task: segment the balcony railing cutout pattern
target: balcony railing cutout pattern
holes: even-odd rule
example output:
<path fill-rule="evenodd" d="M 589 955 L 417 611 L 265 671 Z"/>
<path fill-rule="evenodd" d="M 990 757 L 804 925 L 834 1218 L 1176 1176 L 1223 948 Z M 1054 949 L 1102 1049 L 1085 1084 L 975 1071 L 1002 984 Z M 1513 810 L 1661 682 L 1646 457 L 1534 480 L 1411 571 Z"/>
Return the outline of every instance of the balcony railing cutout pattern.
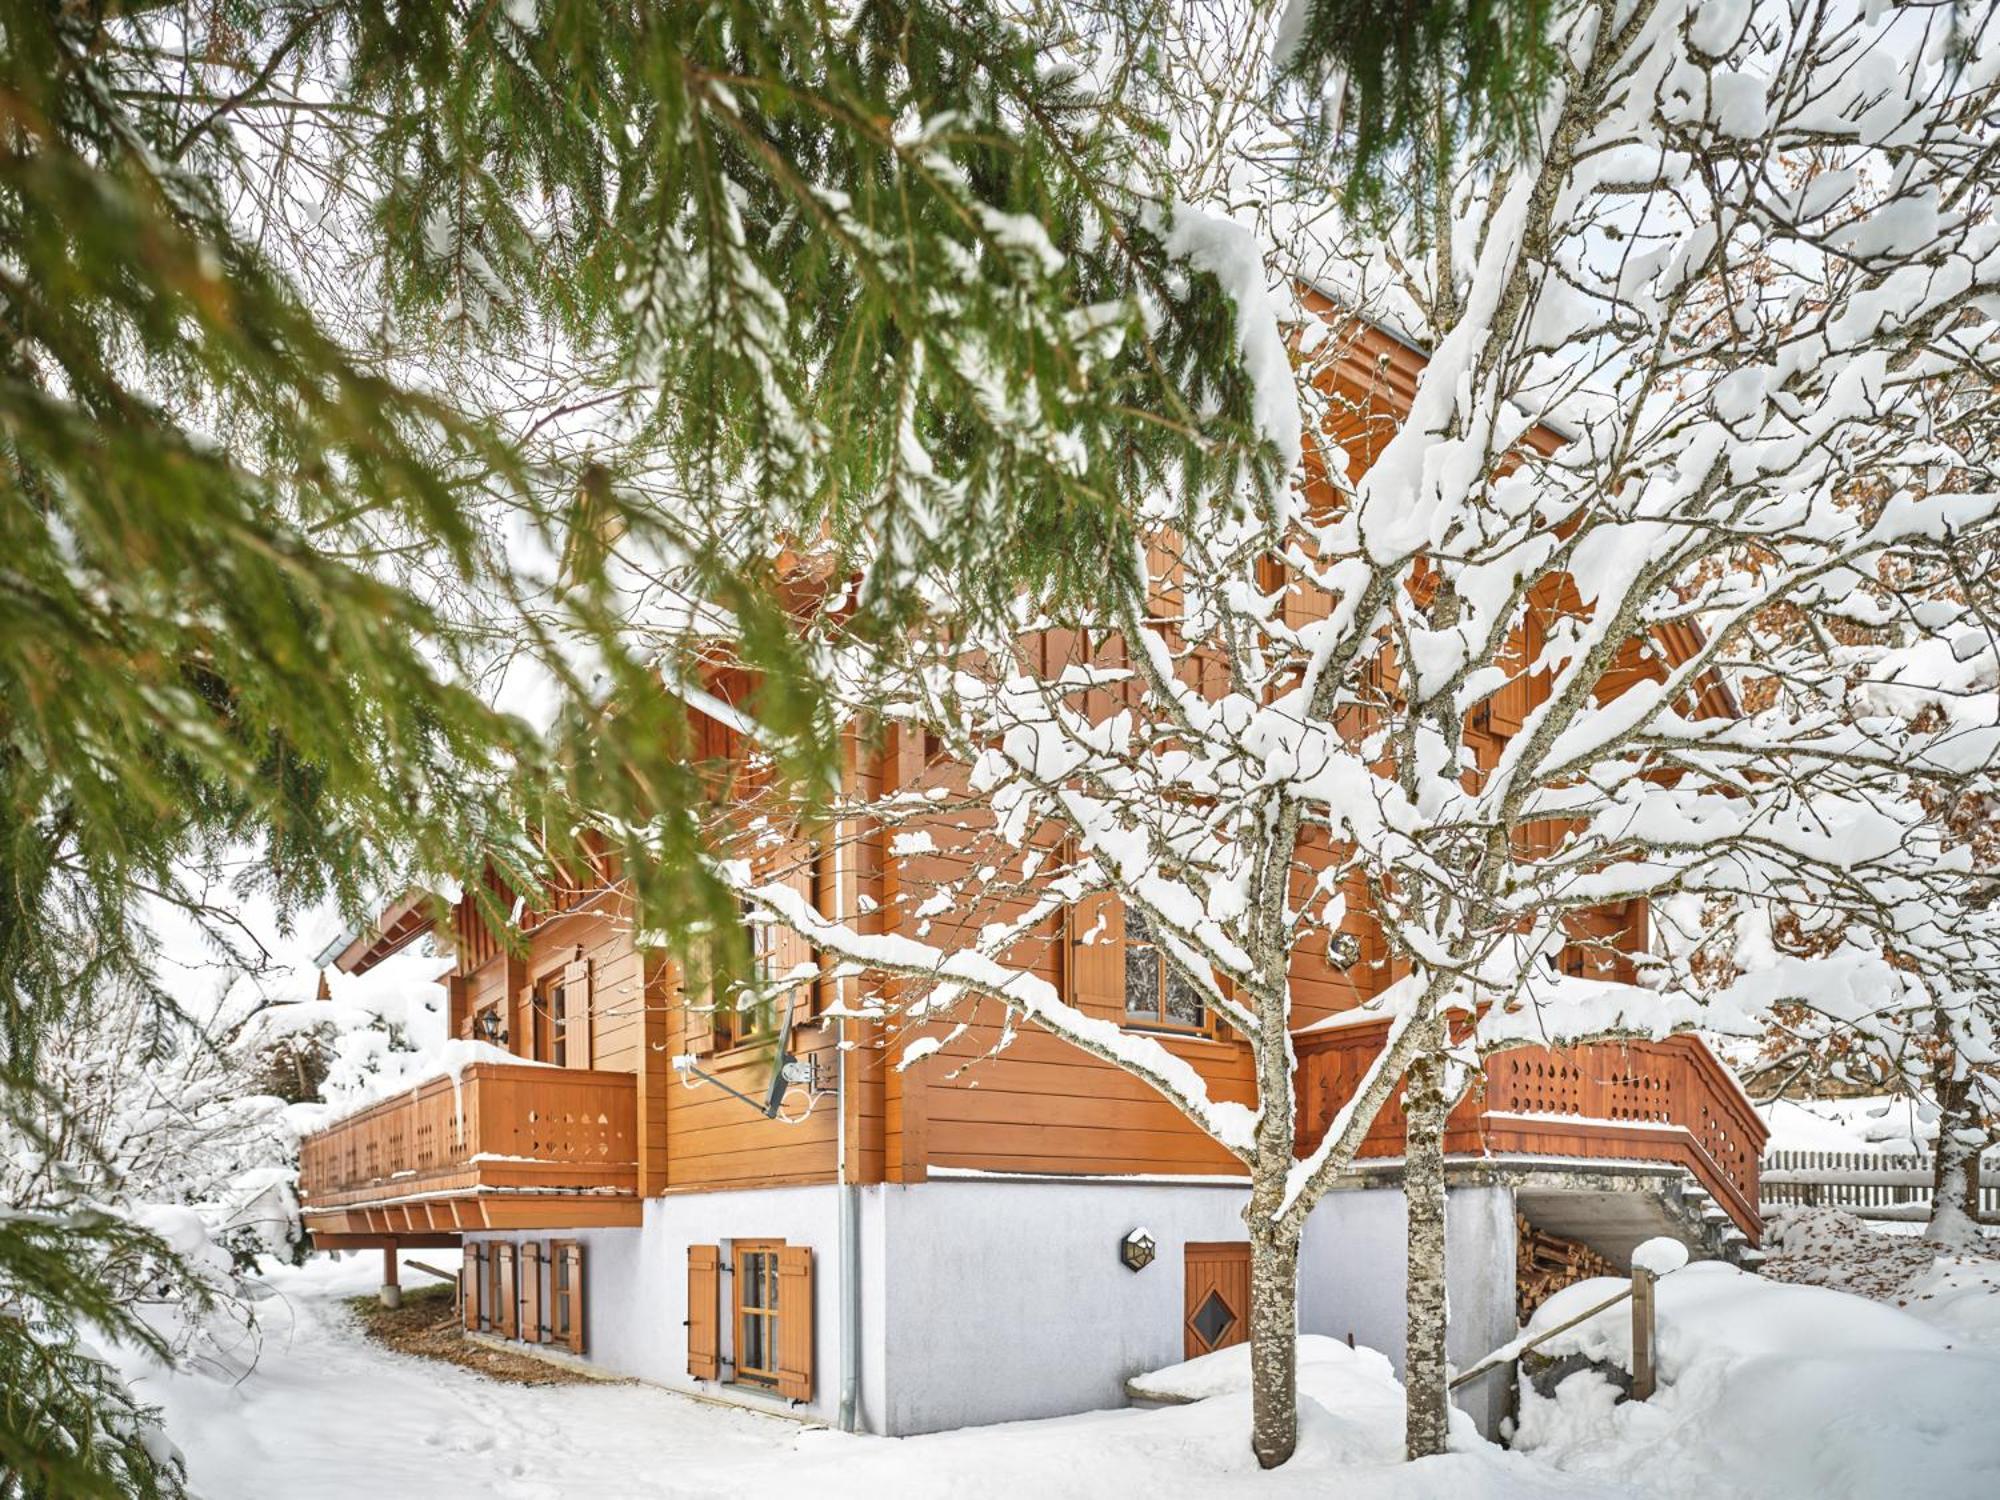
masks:
<path fill-rule="evenodd" d="M 1604 1042 L 1564 1048 L 1525 1046 L 1493 1055 L 1483 1077 L 1448 1120 L 1444 1148 L 1449 1154 L 1558 1156 L 1583 1160 L 1647 1160 L 1685 1166 L 1754 1242 L 1762 1231 L 1757 1205 L 1759 1157 L 1767 1131 L 1721 1062 L 1694 1036 L 1678 1036 L 1659 1041 Z M 1387 1022 L 1364 1022 L 1298 1036 L 1301 1155 L 1317 1144 L 1387 1039 Z M 1403 1152 L 1404 1120 L 1399 1087 L 1360 1148 L 1360 1157 L 1396 1157 Z"/>
<path fill-rule="evenodd" d="M 635 1193 L 637 1152 L 636 1079 L 628 1073 L 559 1069 L 528 1064 L 478 1063 L 458 1076 L 432 1079 L 358 1112 L 307 1138 L 301 1145 L 301 1195 L 307 1210 L 365 1203 L 387 1203 L 421 1196 L 498 1190 L 551 1193 Z"/>

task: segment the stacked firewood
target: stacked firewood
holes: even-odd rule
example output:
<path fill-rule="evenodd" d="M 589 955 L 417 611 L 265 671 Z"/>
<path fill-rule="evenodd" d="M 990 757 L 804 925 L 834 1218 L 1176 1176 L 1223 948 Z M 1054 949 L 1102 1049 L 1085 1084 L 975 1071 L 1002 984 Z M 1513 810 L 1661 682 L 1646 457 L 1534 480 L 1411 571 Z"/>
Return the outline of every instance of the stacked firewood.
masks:
<path fill-rule="evenodd" d="M 1556 1292 L 1576 1282 L 1593 1277 L 1623 1275 L 1615 1265 L 1583 1244 L 1553 1236 L 1535 1227 L 1525 1217 L 1517 1214 L 1517 1314 L 1523 1325 L 1539 1306 Z"/>

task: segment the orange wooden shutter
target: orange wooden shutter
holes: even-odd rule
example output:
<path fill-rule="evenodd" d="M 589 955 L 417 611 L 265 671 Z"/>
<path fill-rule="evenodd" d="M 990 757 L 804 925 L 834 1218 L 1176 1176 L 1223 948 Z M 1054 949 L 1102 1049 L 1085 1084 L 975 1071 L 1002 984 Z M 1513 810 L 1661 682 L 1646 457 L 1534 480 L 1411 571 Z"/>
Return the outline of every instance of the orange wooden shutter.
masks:
<path fill-rule="evenodd" d="M 1124 914 L 1122 902 L 1114 896 L 1098 895 L 1083 899 L 1070 909 L 1067 951 L 1067 1001 L 1088 1014 L 1118 1018 L 1124 1015 Z"/>
<path fill-rule="evenodd" d="M 836 863 L 828 851 L 816 845 L 811 849 L 807 899 L 812 908 L 823 915 L 829 915 L 838 909 L 838 893 L 835 889 Z M 812 981 L 801 1009 L 804 1015 L 819 1015 L 831 1001 L 835 985 L 822 975 Z M 805 944 L 805 960 L 819 963 L 823 970 L 827 965 L 826 956 Z"/>
<path fill-rule="evenodd" d="M 475 1247 L 475 1261 L 477 1273 L 478 1293 L 477 1327 L 481 1331 L 490 1331 L 493 1325 L 494 1272 L 493 1267 L 493 1257 L 494 1245 L 490 1242 L 482 1242 Z"/>
<path fill-rule="evenodd" d="M 718 1245 L 690 1245 L 688 1249 L 688 1315 L 687 1324 L 688 1372 L 695 1379 L 714 1380 L 719 1376 L 719 1278 L 720 1254 Z"/>
<path fill-rule="evenodd" d="M 780 1394 L 797 1401 L 810 1401 L 813 1387 L 814 1307 L 813 1267 L 811 1247 L 783 1246 L 777 1252 L 778 1285 L 778 1389 Z"/>
<path fill-rule="evenodd" d="M 471 1018 L 468 1004 L 469 984 L 464 973 L 453 973 L 446 978 L 447 1002 L 447 1036 L 454 1037 L 470 1035 Z"/>
<path fill-rule="evenodd" d="M 569 1242 L 556 1247 L 564 1262 L 566 1274 L 567 1324 L 567 1346 L 572 1353 L 582 1354 L 585 1348 L 584 1327 L 584 1248 L 581 1244 Z"/>
<path fill-rule="evenodd" d="M 1539 657 L 1546 632 L 1538 614 L 1531 608 L 1527 613 L 1518 632 L 1510 636 L 1496 661 L 1509 675 L 1507 683 L 1487 700 L 1487 723 L 1492 732 L 1511 736 L 1520 730 L 1533 704 L 1531 667 Z"/>
<path fill-rule="evenodd" d="M 541 1281 L 542 1272 L 540 1243 L 529 1241 L 520 1246 L 520 1337 L 529 1342 L 542 1343 Z"/>
<path fill-rule="evenodd" d="M 496 1247 L 496 1309 L 501 1337 L 512 1338 L 517 1334 L 518 1297 L 515 1273 L 515 1246 L 509 1242 L 503 1242 Z"/>
<path fill-rule="evenodd" d="M 682 969 L 681 1004 L 684 1021 L 683 1052 L 697 1056 L 707 1056 L 713 1053 L 715 1044 L 714 1017 L 709 996 L 690 993 L 687 987 L 687 972 Z"/>
<path fill-rule="evenodd" d="M 462 1324 L 465 1329 L 476 1331 L 478 1326 L 479 1290 L 477 1246 L 469 1247 L 463 1258 L 460 1273 L 460 1288 Z"/>
<path fill-rule="evenodd" d="M 592 1066 L 592 1032 L 593 1024 L 592 965 L 588 958 L 568 963 L 564 972 L 564 988 L 566 1064 L 570 1068 L 587 1069 Z"/>

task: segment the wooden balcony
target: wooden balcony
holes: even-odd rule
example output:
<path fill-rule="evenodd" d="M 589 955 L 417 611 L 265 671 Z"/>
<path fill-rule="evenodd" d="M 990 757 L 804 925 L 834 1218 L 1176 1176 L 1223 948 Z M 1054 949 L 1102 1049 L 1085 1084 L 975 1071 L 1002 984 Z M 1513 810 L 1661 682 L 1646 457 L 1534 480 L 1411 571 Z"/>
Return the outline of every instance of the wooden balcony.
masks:
<path fill-rule="evenodd" d="M 1449 1117 L 1444 1148 L 1449 1155 L 1560 1158 L 1582 1165 L 1609 1160 L 1663 1164 L 1687 1169 L 1755 1245 L 1761 1235 L 1758 1170 L 1767 1130 L 1728 1071 L 1699 1038 L 1685 1035 L 1658 1041 L 1607 1042 L 1564 1048 L 1525 1046 L 1492 1056 L 1482 1079 Z M 1386 1020 L 1297 1034 L 1301 1155 L 1317 1144 L 1387 1038 Z M 1360 1148 L 1360 1158 L 1399 1157 L 1405 1148 L 1400 1086 Z"/>
<path fill-rule="evenodd" d="M 486 1062 L 469 1065 L 460 1076 L 431 1079 L 309 1136 L 301 1143 L 300 1195 L 305 1222 L 317 1242 L 336 1246 L 357 1236 L 430 1235 L 491 1228 L 559 1228 L 638 1224 L 636 1082 L 633 1074 Z"/>

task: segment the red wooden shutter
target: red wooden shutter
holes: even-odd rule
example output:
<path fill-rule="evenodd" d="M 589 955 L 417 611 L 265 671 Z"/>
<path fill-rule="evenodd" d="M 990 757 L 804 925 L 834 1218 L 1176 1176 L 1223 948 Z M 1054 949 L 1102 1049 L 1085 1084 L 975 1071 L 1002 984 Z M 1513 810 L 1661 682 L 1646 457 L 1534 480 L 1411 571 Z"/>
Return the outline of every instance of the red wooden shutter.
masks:
<path fill-rule="evenodd" d="M 542 1276 L 541 1247 L 538 1242 L 529 1241 L 521 1245 L 519 1316 L 520 1337 L 529 1342 L 542 1343 L 541 1280 Z"/>
<path fill-rule="evenodd" d="M 501 1337 L 514 1338 L 517 1333 L 518 1295 L 515 1274 L 515 1246 L 510 1242 L 503 1242 L 496 1247 L 496 1309 Z"/>
<path fill-rule="evenodd" d="M 586 1069 L 592 1067 L 593 998 L 591 985 L 592 971 L 591 961 L 584 957 L 568 964 L 564 972 L 564 989 L 566 1064 L 569 1068 Z"/>
<path fill-rule="evenodd" d="M 1098 895 L 1085 898 L 1070 909 L 1067 949 L 1067 1001 L 1087 1014 L 1119 1018 L 1124 1015 L 1124 914 L 1122 902 L 1114 896 Z"/>
<path fill-rule="evenodd" d="M 568 1241 L 557 1248 L 565 1267 L 567 1311 L 567 1346 L 572 1353 L 582 1354 L 585 1348 L 584 1327 L 584 1282 L 583 1245 Z"/>
<path fill-rule="evenodd" d="M 688 1249 L 688 1302 L 687 1341 L 689 1374 L 696 1379 L 713 1380 L 719 1376 L 719 1283 L 720 1254 L 718 1245 L 690 1245 Z"/>
<path fill-rule="evenodd" d="M 783 1246 L 777 1252 L 778 1285 L 778 1391 L 794 1401 L 810 1401 L 813 1384 L 814 1312 L 813 1264 L 811 1247 Z"/>

